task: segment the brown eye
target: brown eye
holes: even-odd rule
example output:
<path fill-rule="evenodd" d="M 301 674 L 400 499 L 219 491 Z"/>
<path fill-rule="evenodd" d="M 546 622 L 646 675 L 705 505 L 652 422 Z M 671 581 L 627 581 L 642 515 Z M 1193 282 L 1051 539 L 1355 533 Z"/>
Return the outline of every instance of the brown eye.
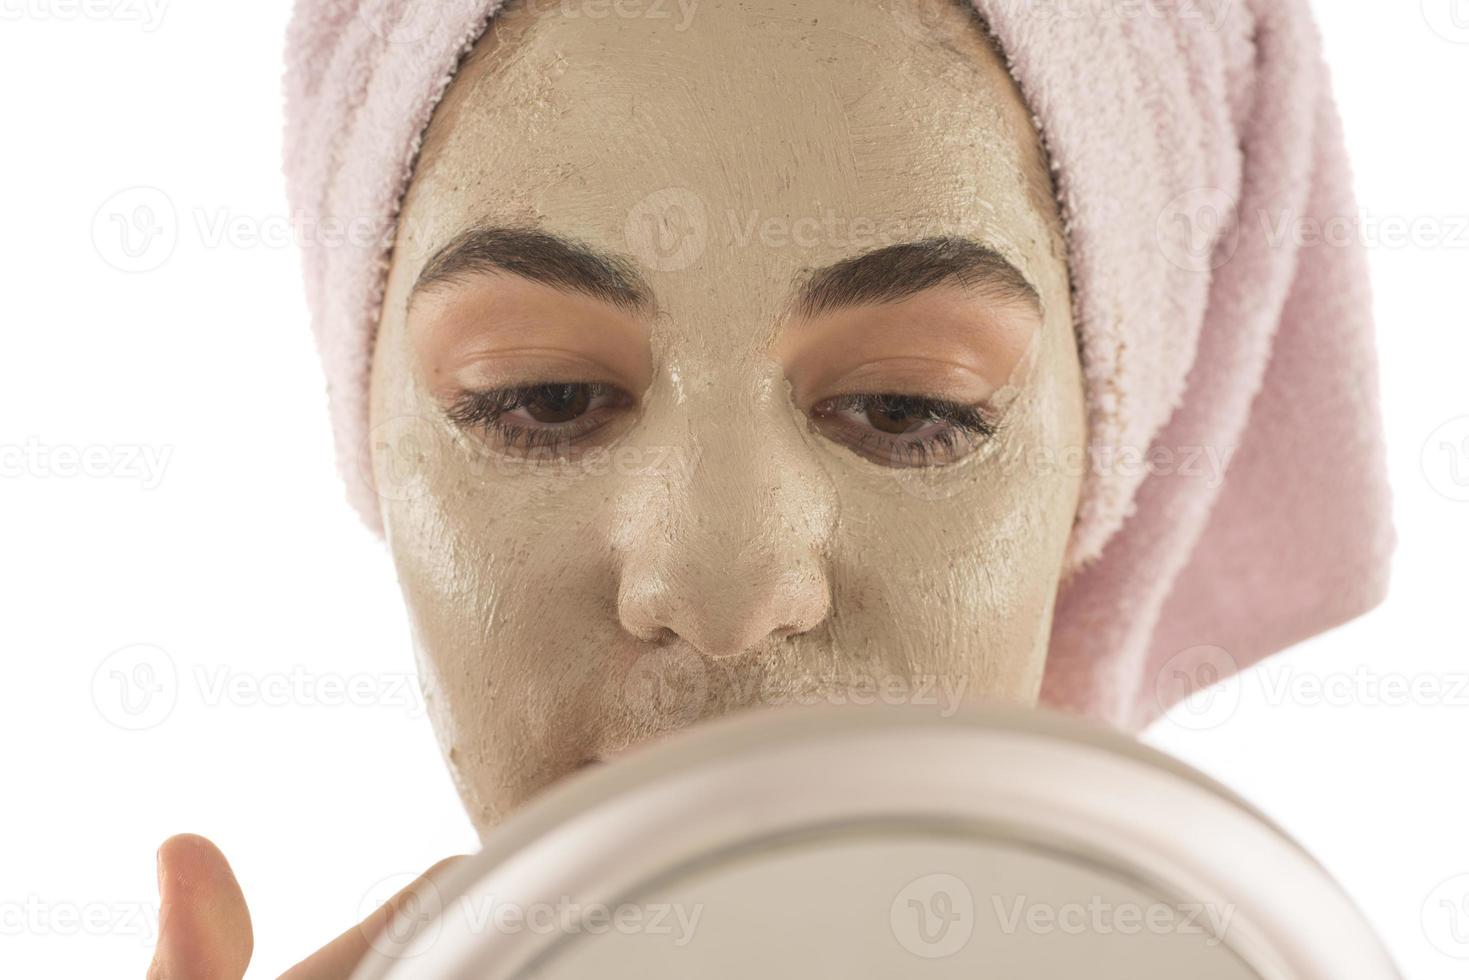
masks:
<path fill-rule="evenodd" d="M 507 451 L 548 450 L 554 455 L 572 452 L 585 441 L 592 439 L 615 422 L 626 418 L 637 400 L 616 387 L 600 383 L 574 383 L 568 382 L 466 392 L 444 410 L 449 421 Z"/>
<path fill-rule="evenodd" d="M 868 422 L 877 431 L 898 435 L 905 434 L 930 422 L 931 418 L 927 415 L 920 415 L 914 412 L 912 400 L 899 398 L 875 398 L 868 403 L 865 415 Z"/>
<path fill-rule="evenodd" d="M 581 417 L 588 411 L 592 398 L 591 386 L 583 384 L 567 384 L 563 385 L 546 385 L 538 388 L 535 395 L 526 399 L 523 409 L 534 421 L 547 424 L 566 423 Z"/>
<path fill-rule="evenodd" d="M 984 406 L 960 404 L 931 398 L 896 394 L 860 394 L 832 398 L 817 403 L 809 410 L 817 427 L 830 438 L 883 465 L 904 467 L 942 465 L 959 460 L 996 434 L 998 423 Z"/>

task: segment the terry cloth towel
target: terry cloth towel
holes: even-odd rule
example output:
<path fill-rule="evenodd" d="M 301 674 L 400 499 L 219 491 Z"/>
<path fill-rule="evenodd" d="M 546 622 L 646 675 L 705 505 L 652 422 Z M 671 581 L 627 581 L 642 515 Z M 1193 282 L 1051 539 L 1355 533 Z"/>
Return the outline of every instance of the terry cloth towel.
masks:
<path fill-rule="evenodd" d="M 1080 512 L 1070 541 L 1042 693 L 1042 703 L 1136 730 L 1195 689 L 1371 609 L 1385 594 L 1393 545 L 1365 254 L 1356 234 L 1319 234 L 1357 219 L 1343 142 L 1316 29 L 1305 0 L 1148 0 L 1122 4 L 1079 0 L 974 0 L 1036 117 L 1054 172 L 1066 230 L 1092 437 Z M 386 235 L 350 235 L 343 246 L 305 250 L 307 297 L 326 374 L 339 463 L 354 506 L 380 532 L 378 505 L 365 464 L 369 370 L 395 218 L 432 111 L 501 0 L 297 0 L 287 39 L 285 172 L 293 217 L 315 228 L 372 218 Z"/>

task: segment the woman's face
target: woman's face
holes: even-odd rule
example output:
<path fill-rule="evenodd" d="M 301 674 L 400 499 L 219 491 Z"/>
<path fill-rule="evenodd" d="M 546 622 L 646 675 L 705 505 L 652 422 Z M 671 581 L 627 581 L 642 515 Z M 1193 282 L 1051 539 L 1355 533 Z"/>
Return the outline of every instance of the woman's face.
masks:
<path fill-rule="evenodd" d="M 1063 553 L 1078 502 L 1081 472 L 1059 464 L 1085 446 L 1082 385 L 1055 207 L 1028 109 L 970 13 L 950 0 L 697 0 L 693 3 L 542 2 L 505 9 L 452 84 L 432 123 L 402 215 L 374 360 L 372 463 L 437 732 L 471 816 L 482 831 L 558 776 L 684 724 L 742 707 L 800 701 L 912 701 L 947 710 L 976 697 L 1033 703 L 1040 683 Z"/>

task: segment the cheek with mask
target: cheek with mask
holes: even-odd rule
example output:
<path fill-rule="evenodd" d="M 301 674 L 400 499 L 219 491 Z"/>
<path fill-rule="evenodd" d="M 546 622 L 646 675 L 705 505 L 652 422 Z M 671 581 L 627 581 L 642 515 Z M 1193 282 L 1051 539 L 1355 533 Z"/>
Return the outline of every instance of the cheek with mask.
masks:
<path fill-rule="evenodd" d="M 951 0 L 907 0 L 884 7 L 861 0 L 705 0 L 692 18 L 578 18 L 512 4 L 495 17 L 438 107 L 405 202 L 373 360 L 373 471 L 438 736 L 470 815 L 482 832 L 556 778 L 701 719 L 749 707 L 804 702 L 923 701 L 942 710 L 968 700 L 1036 701 L 1065 547 L 1077 508 L 1086 435 L 1081 375 L 1054 201 L 1030 115 L 979 23 Z"/>

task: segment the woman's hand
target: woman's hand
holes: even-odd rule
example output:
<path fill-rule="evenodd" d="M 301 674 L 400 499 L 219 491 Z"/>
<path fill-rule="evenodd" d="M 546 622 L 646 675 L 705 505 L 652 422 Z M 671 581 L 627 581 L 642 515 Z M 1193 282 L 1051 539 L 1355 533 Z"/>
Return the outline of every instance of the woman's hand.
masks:
<path fill-rule="evenodd" d="M 158 878 L 160 894 L 160 934 L 146 980 L 243 980 L 253 949 L 253 929 L 242 891 L 225 857 L 208 839 L 195 835 L 179 835 L 166 840 L 158 851 Z M 361 922 L 282 975 L 281 980 L 347 980 L 395 911 L 424 890 L 459 858 L 455 857 L 439 862 Z"/>

